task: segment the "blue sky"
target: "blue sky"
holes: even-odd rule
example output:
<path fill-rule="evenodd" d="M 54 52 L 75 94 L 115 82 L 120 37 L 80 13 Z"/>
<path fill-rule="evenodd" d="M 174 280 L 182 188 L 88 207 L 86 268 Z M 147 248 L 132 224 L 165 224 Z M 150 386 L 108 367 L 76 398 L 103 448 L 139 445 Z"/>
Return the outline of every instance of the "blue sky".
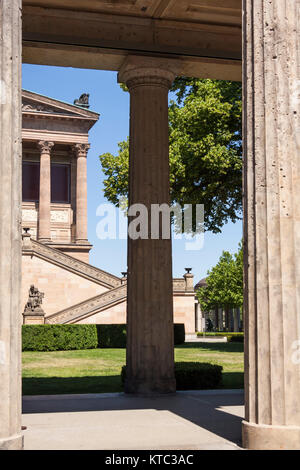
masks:
<path fill-rule="evenodd" d="M 94 245 L 90 255 L 90 263 L 100 268 L 111 272 L 119 276 L 122 271 L 126 271 L 126 240 L 99 240 L 96 235 L 96 226 L 100 219 L 95 215 L 98 205 L 107 202 L 103 194 L 103 176 L 98 156 L 108 151 L 116 155 L 118 142 L 127 138 L 129 130 L 129 94 L 122 91 L 117 83 L 117 76 L 116 72 L 101 71 L 56 67 L 42 66 L 23 64 L 23 88 L 38 93 L 71 103 L 83 93 L 90 93 L 90 109 L 100 113 L 100 119 L 90 132 L 90 138 L 91 148 L 88 155 L 88 234 L 90 242 Z M 192 267 L 195 278 L 195 283 L 206 275 L 208 269 L 215 265 L 224 249 L 235 253 L 242 236 L 242 222 L 226 224 L 221 234 L 205 233 L 203 249 L 196 251 L 186 251 L 185 246 L 185 240 L 173 240 L 173 277 L 181 277 L 184 273 L 184 267 Z"/>

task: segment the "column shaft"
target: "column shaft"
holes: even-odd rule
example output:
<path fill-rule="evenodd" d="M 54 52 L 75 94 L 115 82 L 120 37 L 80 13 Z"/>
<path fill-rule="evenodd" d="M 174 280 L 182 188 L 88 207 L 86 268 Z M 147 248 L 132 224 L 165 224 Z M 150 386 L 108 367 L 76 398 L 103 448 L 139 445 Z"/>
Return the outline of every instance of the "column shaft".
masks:
<path fill-rule="evenodd" d="M 87 226 L 87 153 L 90 146 L 87 144 L 77 144 L 74 146 L 74 150 L 77 157 L 76 190 L 76 243 L 88 243 Z"/>
<path fill-rule="evenodd" d="M 40 180 L 39 203 L 38 239 L 42 242 L 47 242 L 51 240 L 51 232 L 50 228 L 51 218 L 51 155 L 51 150 L 54 145 L 53 142 L 44 141 L 40 141 L 38 144 L 41 153 L 40 156 Z"/>
<path fill-rule="evenodd" d="M 244 20 L 244 140 L 245 158 L 244 184 L 245 194 L 244 212 L 245 272 L 245 305 L 244 309 L 245 339 L 245 386 L 246 416 L 243 425 L 243 438 L 244 446 L 251 449 L 300 449 L 300 369 L 296 354 L 300 338 L 300 234 L 299 230 L 300 214 L 300 159 L 299 136 L 299 104 L 300 0 L 244 0 L 243 6 Z"/>
<path fill-rule="evenodd" d="M 171 239 L 162 239 L 161 234 L 158 239 L 128 239 L 128 277 L 127 308 L 127 361 L 125 391 L 129 393 L 166 393 L 175 391 L 174 363 L 173 315 Z M 119 81 L 126 82 L 130 92 L 130 149 L 129 172 L 129 207 L 137 203 L 146 205 L 149 214 L 152 204 L 170 204 L 169 187 L 169 148 L 168 125 L 168 89 L 175 77 L 171 72 L 151 66 L 135 64 L 130 71 L 130 62 L 126 71 L 126 64 L 119 74 Z"/>
<path fill-rule="evenodd" d="M 21 272 L 21 163 L 22 159 L 21 138 L 21 0 L 1 0 L 0 5 L 0 152 L 0 246 L 1 251 L 0 262 L 0 408 L 0 449 L 14 450 L 23 448 L 23 438 L 21 434 L 21 324 L 22 320 L 20 302 Z"/>

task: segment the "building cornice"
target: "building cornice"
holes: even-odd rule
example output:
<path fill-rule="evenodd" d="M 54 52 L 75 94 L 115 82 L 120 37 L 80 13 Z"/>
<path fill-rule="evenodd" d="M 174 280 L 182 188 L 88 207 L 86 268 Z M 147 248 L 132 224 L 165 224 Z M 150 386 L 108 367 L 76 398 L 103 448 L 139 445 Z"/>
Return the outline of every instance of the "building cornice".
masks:
<path fill-rule="evenodd" d="M 83 108 L 79 106 L 73 104 L 65 103 L 65 102 L 29 91 L 25 90 L 22 90 L 22 101 L 28 100 L 35 104 L 37 109 L 36 110 L 24 109 L 22 110 L 30 114 L 42 114 L 44 109 L 48 107 L 57 109 L 56 114 L 54 111 L 53 115 L 57 116 L 61 115 L 65 115 L 69 117 L 81 118 L 86 119 L 93 121 L 98 121 L 100 114 Z M 47 111 L 46 116 L 53 114 Z"/>

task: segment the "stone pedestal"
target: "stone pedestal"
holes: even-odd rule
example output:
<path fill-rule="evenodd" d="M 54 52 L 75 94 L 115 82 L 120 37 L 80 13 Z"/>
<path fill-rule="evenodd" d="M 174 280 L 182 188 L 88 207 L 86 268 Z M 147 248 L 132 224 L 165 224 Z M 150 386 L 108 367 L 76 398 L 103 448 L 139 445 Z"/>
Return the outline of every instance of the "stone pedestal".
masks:
<path fill-rule="evenodd" d="M 190 273 L 186 273 L 188 274 L 184 274 L 185 284 L 185 290 L 188 291 L 194 291 L 194 275 Z"/>
<path fill-rule="evenodd" d="M 41 311 L 29 312 L 24 312 L 22 313 L 23 317 L 23 324 L 44 324 L 45 322 L 45 313 L 42 309 Z"/>
<path fill-rule="evenodd" d="M 245 160 L 244 185 L 246 194 L 244 207 L 245 279 L 246 284 L 244 313 L 245 327 L 245 393 L 246 413 L 243 425 L 243 446 L 250 449 L 300 449 L 300 376 L 299 351 L 300 329 L 300 170 L 299 125 L 300 108 L 299 83 L 299 64 L 300 38 L 299 34 L 300 0 L 282 0 L 262 1 L 244 0 L 244 140 Z"/>
<path fill-rule="evenodd" d="M 51 158 L 50 154 L 54 144 L 53 142 L 44 141 L 40 141 L 38 144 L 41 153 L 40 156 L 40 180 L 39 203 L 39 215 L 38 238 L 40 242 L 50 242 L 51 238 L 50 221 L 51 217 Z"/>
<path fill-rule="evenodd" d="M 0 450 L 10 450 L 23 449 L 23 438 L 21 432 L 21 324 L 20 303 L 21 267 L 21 137 L 21 5 L 21 0 L 1 0 L 0 5 L 0 133 L 0 247 L 1 252 L 0 261 L 0 407 Z"/>
<path fill-rule="evenodd" d="M 148 226 L 148 239 L 128 239 L 127 344 L 127 373 L 125 387 L 127 393 L 139 393 L 146 394 L 175 392 L 173 337 L 172 257 L 171 250 L 171 239 L 163 239 L 160 233 L 158 239 L 150 239 L 152 229 Z M 151 204 L 169 204 L 169 149 L 168 126 L 168 90 L 175 77 L 172 66 L 168 61 L 149 58 L 129 57 L 121 69 L 118 80 L 127 84 L 130 94 L 130 149 L 129 172 L 129 207 L 137 203 L 145 205 L 150 213 Z"/>
<path fill-rule="evenodd" d="M 90 144 L 77 144 L 73 147 L 77 160 L 76 195 L 76 243 L 81 244 L 88 244 L 87 225 L 87 153 L 90 147 Z"/>

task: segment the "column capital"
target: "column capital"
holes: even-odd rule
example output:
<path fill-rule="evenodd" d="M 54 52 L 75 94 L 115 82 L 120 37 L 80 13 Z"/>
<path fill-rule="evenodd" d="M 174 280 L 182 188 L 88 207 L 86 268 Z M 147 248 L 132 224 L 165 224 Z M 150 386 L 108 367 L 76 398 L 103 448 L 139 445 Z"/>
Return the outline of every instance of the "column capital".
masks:
<path fill-rule="evenodd" d="M 170 88 L 175 78 L 180 72 L 180 67 L 181 63 L 179 60 L 148 57 L 132 56 L 128 56 L 122 65 L 118 75 L 118 83 L 125 83 L 130 90 L 138 86 L 149 85 L 156 85 L 168 88 Z"/>
<path fill-rule="evenodd" d="M 77 158 L 78 157 L 87 157 L 88 150 L 90 149 L 90 144 L 80 143 L 72 145 L 72 148 Z"/>
<path fill-rule="evenodd" d="M 40 150 L 41 154 L 50 154 L 51 151 L 54 145 L 54 142 L 48 141 L 44 141 L 42 140 L 38 142 L 37 145 Z"/>

